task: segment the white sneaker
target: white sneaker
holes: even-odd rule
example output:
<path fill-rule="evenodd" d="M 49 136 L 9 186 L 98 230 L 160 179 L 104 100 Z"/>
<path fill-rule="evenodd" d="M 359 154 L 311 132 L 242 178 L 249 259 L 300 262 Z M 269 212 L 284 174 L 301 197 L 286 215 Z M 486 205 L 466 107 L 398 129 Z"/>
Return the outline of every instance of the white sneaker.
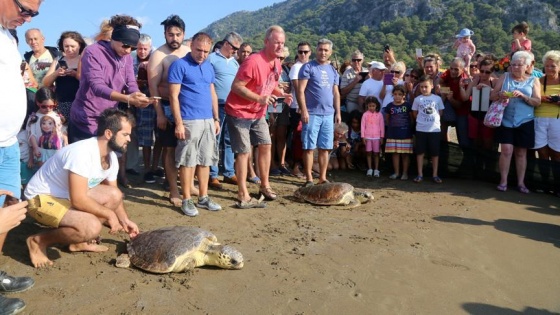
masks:
<path fill-rule="evenodd" d="M 374 170 L 373 176 L 377 178 L 381 177 L 380 176 L 380 171 L 378 170 Z"/>
<path fill-rule="evenodd" d="M 205 197 L 199 197 L 197 205 L 197 207 L 203 208 L 207 209 L 211 211 L 217 211 L 222 210 L 222 207 L 218 204 L 211 200 L 208 196 L 203 196 Z"/>
<path fill-rule="evenodd" d="M 183 199 L 181 208 L 183 212 L 185 215 L 193 217 L 198 215 L 199 214 L 197 209 L 192 199 Z"/>
<path fill-rule="evenodd" d="M 373 174 L 373 170 L 372 169 L 368 169 L 366 175 L 366 176 L 371 177 Z"/>

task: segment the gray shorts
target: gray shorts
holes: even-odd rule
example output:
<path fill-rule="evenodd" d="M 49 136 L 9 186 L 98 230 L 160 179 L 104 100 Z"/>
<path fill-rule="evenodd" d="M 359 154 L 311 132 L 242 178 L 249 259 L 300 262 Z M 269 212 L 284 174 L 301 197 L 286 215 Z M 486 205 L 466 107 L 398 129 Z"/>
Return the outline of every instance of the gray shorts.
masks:
<path fill-rule="evenodd" d="M 216 145 L 215 125 L 213 119 L 208 119 L 204 120 L 183 120 L 183 124 L 185 127 L 186 140 L 178 140 L 175 152 L 175 157 L 176 167 L 184 166 L 185 167 L 194 167 L 198 165 L 205 166 L 217 165 L 218 161 L 218 149 Z"/>
<path fill-rule="evenodd" d="M 271 140 L 268 125 L 264 117 L 257 119 L 249 119 L 237 118 L 226 114 L 226 123 L 228 127 L 230 138 L 232 151 L 235 153 L 250 153 L 253 146 L 271 144 Z"/>

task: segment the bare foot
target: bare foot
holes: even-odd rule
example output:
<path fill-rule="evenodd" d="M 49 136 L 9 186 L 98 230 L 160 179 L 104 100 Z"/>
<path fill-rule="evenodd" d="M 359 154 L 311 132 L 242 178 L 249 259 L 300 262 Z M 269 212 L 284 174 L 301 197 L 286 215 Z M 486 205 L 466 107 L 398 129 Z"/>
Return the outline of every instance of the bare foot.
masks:
<path fill-rule="evenodd" d="M 108 251 L 108 247 L 94 243 L 88 242 L 82 242 L 84 243 L 70 244 L 68 249 L 72 252 L 101 252 Z"/>
<path fill-rule="evenodd" d="M 176 207 L 181 207 L 182 203 L 182 198 L 178 196 L 177 197 L 171 196 L 169 198 L 169 202 L 175 206 Z"/>
<path fill-rule="evenodd" d="M 48 259 L 47 254 L 47 247 L 43 246 L 39 243 L 39 239 L 37 235 L 32 235 L 25 240 L 27 244 L 32 264 L 35 268 L 41 268 L 48 267 L 53 265 L 52 261 Z"/>

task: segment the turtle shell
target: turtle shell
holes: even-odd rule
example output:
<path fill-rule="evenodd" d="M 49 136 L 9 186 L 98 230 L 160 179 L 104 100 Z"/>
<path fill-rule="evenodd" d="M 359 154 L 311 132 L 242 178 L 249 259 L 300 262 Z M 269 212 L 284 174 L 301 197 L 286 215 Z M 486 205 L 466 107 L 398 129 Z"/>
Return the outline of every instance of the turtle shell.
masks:
<path fill-rule="evenodd" d="M 131 240 L 127 247 L 131 263 L 138 268 L 155 273 L 163 273 L 172 272 L 177 264 L 179 264 L 186 259 L 195 259 L 196 255 L 207 250 L 209 244 L 217 243 L 217 238 L 212 233 L 195 227 L 181 226 L 175 226 L 161 228 L 141 233 L 138 236 Z"/>
<path fill-rule="evenodd" d="M 332 205 L 343 204 L 347 199 L 351 200 L 354 199 L 353 194 L 354 187 L 352 185 L 345 183 L 327 183 L 306 187 L 302 187 L 295 191 L 294 196 L 298 198 L 314 204 L 323 205 Z"/>

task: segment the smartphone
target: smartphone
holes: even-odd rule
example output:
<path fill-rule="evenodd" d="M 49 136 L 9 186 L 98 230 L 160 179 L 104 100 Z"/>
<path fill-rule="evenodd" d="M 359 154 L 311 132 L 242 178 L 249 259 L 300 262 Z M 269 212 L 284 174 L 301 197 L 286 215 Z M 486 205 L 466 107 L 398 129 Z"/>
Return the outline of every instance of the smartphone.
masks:
<path fill-rule="evenodd" d="M 20 200 L 10 195 L 6 195 L 3 207 L 10 206 L 16 204 L 20 202 Z"/>
<path fill-rule="evenodd" d="M 277 103 L 281 103 L 285 101 L 285 97 L 276 97 L 276 101 Z"/>
<path fill-rule="evenodd" d="M 394 75 L 393 73 L 386 73 L 385 75 L 384 73 L 383 81 L 384 85 L 393 85 L 393 81 Z"/>
<path fill-rule="evenodd" d="M 384 47 L 384 51 L 388 52 L 390 49 L 390 45 L 389 44 L 385 44 Z"/>
<path fill-rule="evenodd" d="M 416 57 L 420 58 L 421 56 L 422 58 L 423 53 L 421 48 L 416 48 Z"/>
<path fill-rule="evenodd" d="M 362 79 L 358 82 L 361 83 L 362 83 L 369 78 L 369 74 L 368 76 L 369 72 L 367 71 L 362 71 L 364 72 L 359 72 L 359 73 L 362 77 Z"/>
<path fill-rule="evenodd" d="M 440 89 L 440 94 L 449 94 L 451 92 L 450 87 L 441 86 Z"/>
<path fill-rule="evenodd" d="M 59 60 L 58 63 L 60 68 L 67 69 L 68 69 L 68 66 L 66 61 L 64 60 Z"/>

